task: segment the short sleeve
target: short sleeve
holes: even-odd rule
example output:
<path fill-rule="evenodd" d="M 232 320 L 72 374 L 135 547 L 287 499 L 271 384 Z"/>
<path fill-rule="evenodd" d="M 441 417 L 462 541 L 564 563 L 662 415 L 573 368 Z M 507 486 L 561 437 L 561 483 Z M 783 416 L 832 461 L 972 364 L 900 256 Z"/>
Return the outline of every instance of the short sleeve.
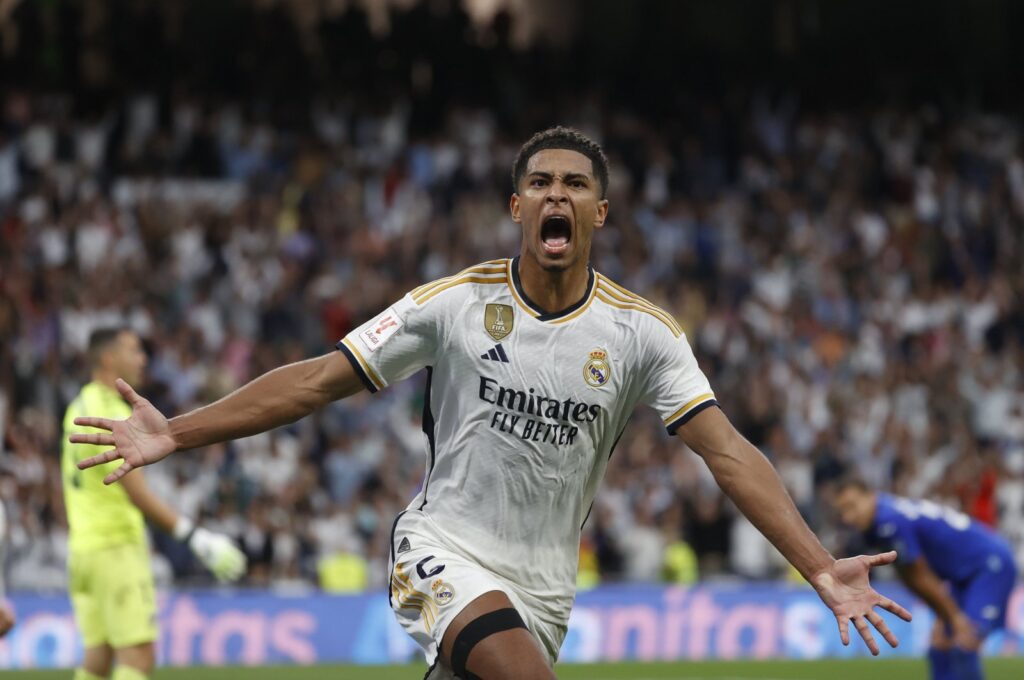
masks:
<path fill-rule="evenodd" d="M 370 320 L 349 333 L 336 346 L 350 361 L 366 387 L 373 393 L 392 383 L 406 378 L 424 367 L 433 364 L 441 340 L 443 325 L 439 316 L 443 311 L 443 305 L 436 303 L 419 306 L 409 294 Z"/>
<path fill-rule="evenodd" d="M 642 364 L 646 367 L 646 385 L 643 401 L 659 413 L 669 433 L 674 435 L 678 428 L 704 409 L 717 405 L 714 394 L 706 377 L 700 369 L 685 335 L 681 333 L 677 335 L 666 328 L 659 328 L 650 341 Z"/>

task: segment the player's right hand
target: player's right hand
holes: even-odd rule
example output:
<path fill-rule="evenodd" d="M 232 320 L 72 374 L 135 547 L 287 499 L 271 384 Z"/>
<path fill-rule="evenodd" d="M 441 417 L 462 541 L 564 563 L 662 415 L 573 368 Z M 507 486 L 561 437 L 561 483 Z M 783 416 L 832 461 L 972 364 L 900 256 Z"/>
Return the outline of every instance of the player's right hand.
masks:
<path fill-rule="evenodd" d="M 189 547 L 202 564 L 222 583 L 238 581 L 246 571 L 247 559 L 245 555 L 227 536 L 198 527 L 194 531 L 189 541 Z"/>
<path fill-rule="evenodd" d="M 133 469 L 157 462 L 176 450 L 177 445 L 171 433 L 169 423 L 165 416 L 148 401 L 136 393 L 125 381 L 118 379 L 115 384 L 119 392 L 132 408 L 132 414 L 126 421 L 87 416 L 75 418 L 75 425 L 98 428 L 108 432 L 93 434 L 74 434 L 68 439 L 73 443 L 115 447 L 105 452 L 78 462 L 78 469 L 85 469 L 122 458 L 124 463 L 104 478 L 104 484 L 113 484 Z"/>
<path fill-rule="evenodd" d="M 836 617 L 843 646 L 850 644 L 849 625 L 852 621 L 873 655 L 879 655 L 879 649 L 869 629 L 868 622 L 875 627 L 891 647 L 898 646 L 898 640 L 874 608 L 880 607 L 908 622 L 912 619 L 911 613 L 900 605 L 876 592 L 870 585 L 869 574 L 871 568 L 895 562 L 897 554 L 894 550 L 877 555 L 852 557 L 834 561 L 829 567 L 811 578 L 810 582 L 826 605 L 831 609 Z"/>
<path fill-rule="evenodd" d="M 10 606 L 5 603 L 0 602 L 0 638 L 7 634 L 16 623 L 16 618 L 14 613 Z"/>

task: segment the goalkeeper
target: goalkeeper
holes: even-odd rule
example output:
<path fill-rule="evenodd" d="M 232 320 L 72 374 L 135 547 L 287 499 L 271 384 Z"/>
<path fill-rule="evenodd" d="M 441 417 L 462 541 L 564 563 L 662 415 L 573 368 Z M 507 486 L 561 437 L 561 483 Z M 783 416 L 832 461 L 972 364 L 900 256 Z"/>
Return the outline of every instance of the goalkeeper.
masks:
<path fill-rule="evenodd" d="M 115 680 L 145 680 L 154 668 L 157 632 L 155 596 L 144 517 L 187 544 L 199 560 L 222 582 L 238 580 L 247 568 L 244 554 L 225 536 L 197 527 L 153 495 L 141 473 L 124 476 L 120 485 L 104 486 L 103 479 L 117 463 L 82 471 L 77 468 L 77 461 L 97 454 L 106 447 L 69 443 L 67 437 L 73 433 L 91 432 L 95 429 L 73 425 L 76 416 L 99 413 L 111 418 L 127 418 L 132 412 L 114 387 L 117 377 L 138 380 L 145 370 L 146 358 L 139 337 L 129 329 L 99 329 L 90 336 L 88 351 L 93 377 L 68 407 L 63 423 L 65 435 L 62 456 L 62 475 L 69 530 L 69 586 L 72 605 L 85 650 L 83 663 L 73 680 L 94 680 L 111 677 Z"/>

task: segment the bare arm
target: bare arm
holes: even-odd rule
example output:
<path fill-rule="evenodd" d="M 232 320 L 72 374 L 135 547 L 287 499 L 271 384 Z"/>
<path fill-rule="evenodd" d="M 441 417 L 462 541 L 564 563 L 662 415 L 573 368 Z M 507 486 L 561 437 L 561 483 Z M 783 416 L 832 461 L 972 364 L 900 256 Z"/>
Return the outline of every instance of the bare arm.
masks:
<path fill-rule="evenodd" d="M 801 517 L 774 468 L 761 452 L 748 442 L 732 425 L 718 408 L 710 408 L 700 413 L 678 430 L 678 434 L 688 446 L 704 459 L 718 484 L 743 513 L 808 581 L 831 565 L 834 559 L 823 547 Z"/>
<path fill-rule="evenodd" d="M 912 618 L 907 610 L 871 589 L 868 577 L 870 568 L 893 562 L 896 558 L 896 552 L 836 560 L 826 551 L 801 517 L 773 467 L 758 450 L 739 434 L 719 409 L 709 408 L 699 413 L 678 429 L 679 436 L 704 459 L 718 484 L 748 518 L 811 584 L 836 617 L 843 645 L 849 642 L 848 624 L 852 621 L 873 655 L 880 653 L 866 622 L 871 623 L 894 648 L 899 642 L 873 607 L 880 606 L 908 621 Z"/>
<path fill-rule="evenodd" d="M 944 635 L 947 627 L 951 630 L 953 643 L 959 648 L 976 651 L 981 645 L 983 638 L 979 636 L 974 624 L 949 594 L 941 580 L 929 566 L 922 556 L 913 562 L 896 567 L 901 580 L 910 590 L 924 601 L 937 615 L 936 628 Z"/>
<path fill-rule="evenodd" d="M 197 527 L 191 519 L 174 511 L 149 489 L 142 470 L 135 470 L 132 474 L 123 476 L 121 482 L 132 503 L 153 523 L 176 539 L 188 545 L 197 558 L 222 582 L 235 581 L 244 574 L 247 561 L 243 552 L 226 536 Z"/>
<path fill-rule="evenodd" d="M 961 612 L 959 607 L 946 590 L 942 582 L 927 564 L 920 556 L 916 561 L 897 567 L 897 572 L 905 585 L 935 611 L 937 615 L 950 624 Z"/>
<path fill-rule="evenodd" d="M 279 367 L 259 377 L 214 403 L 170 420 L 170 431 L 179 450 L 199 447 L 215 443 L 254 435 L 298 420 L 332 401 L 347 397 L 362 390 L 363 385 L 348 360 L 339 352 L 333 352 L 324 356 Z"/>
<path fill-rule="evenodd" d="M 178 514 L 151 491 L 145 479 L 144 471 L 140 469 L 122 478 L 122 485 L 133 504 L 154 524 L 167 533 L 173 534 L 178 518 Z"/>
<path fill-rule="evenodd" d="M 349 396 L 363 389 L 363 385 L 348 359 L 336 352 L 317 358 L 282 366 L 254 380 L 214 403 L 168 421 L 157 409 L 122 380 L 116 382 L 117 389 L 132 408 L 132 416 L 125 420 L 93 417 L 77 417 L 74 424 L 104 429 L 106 433 L 70 435 L 70 442 L 110 446 L 115 448 L 79 462 L 78 467 L 83 469 L 122 458 L 125 462 L 103 480 L 107 484 L 116 482 L 133 469 L 156 462 L 174 452 L 256 434 L 293 422 L 334 400 Z"/>

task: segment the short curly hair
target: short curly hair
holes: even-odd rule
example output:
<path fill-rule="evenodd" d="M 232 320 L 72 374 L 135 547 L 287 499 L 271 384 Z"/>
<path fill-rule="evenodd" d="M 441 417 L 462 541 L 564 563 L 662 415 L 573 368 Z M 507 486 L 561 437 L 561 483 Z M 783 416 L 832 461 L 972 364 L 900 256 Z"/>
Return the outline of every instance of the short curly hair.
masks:
<path fill-rule="evenodd" d="M 556 126 L 534 134 L 519 150 L 512 167 L 513 192 L 517 192 L 530 158 L 539 151 L 547 149 L 563 149 L 575 151 L 588 157 L 592 162 L 594 174 L 600 186 L 600 195 L 603 200 L 606 196 L 608 185 L 608 160 L 600 146 L 587 136 L 575 129 L 561 126 Z"/>

